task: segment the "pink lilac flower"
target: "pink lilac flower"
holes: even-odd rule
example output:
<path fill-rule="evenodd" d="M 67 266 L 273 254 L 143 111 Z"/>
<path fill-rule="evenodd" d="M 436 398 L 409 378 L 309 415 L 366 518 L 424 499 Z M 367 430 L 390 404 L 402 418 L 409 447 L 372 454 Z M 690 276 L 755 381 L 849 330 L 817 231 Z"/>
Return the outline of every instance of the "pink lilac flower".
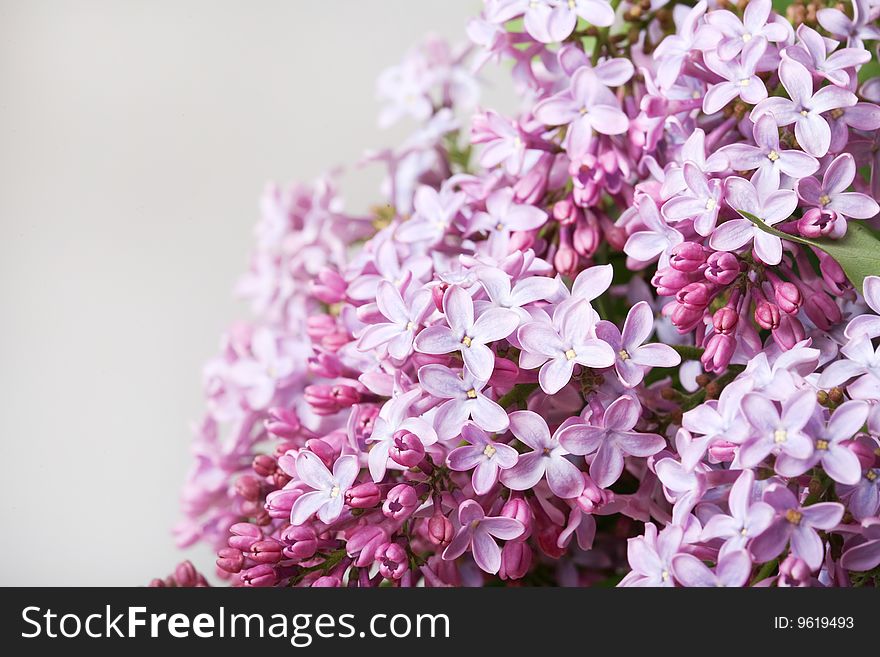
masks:
<path fill-rule="evenodd" d="M 842 484 L 855 485 L 861 477 L 861 466 L 856 455 L 845 443 L 861 430 L 867 419 L 869 408 L 865 402 L 858 400 L 851 400 L 842 404 L 835 410 L 827 423 L 812 416 L 808 432 L 815 442 L 812 456 L 807 459 L 796 459 L 787 454 L 780 454 L 775 463 L 776 471 L 785 476 L 794 477 L 804 473 L 819 463 L 832 479 Z"/>
<path fill-rule="evenodd" d="M 829 364 L 822 373 L 818 382 L 820 386 L 830 388 L 844 383 L 855 378 L 856 380 L 847 384 L 849 391 L 858 398 L 875 399 L 880 395 L 880 347 L 874 348 L 870 338 L 863 334 L 855 337 L 840 349 L 840 353 L 844 358 Z"/>
<path fill-rule="evenodd" d="M 501 566 L 501 551 L 494 539 L 513 540 L 520 536 L 525 530 L 521 522 L 515 519 L 506 517 L 487 517 L 479 504 L 472 500 L 467 500 L 458 508 L 458 518 L 460 527 L 452 540 L 443 552 L 443 560 L 457 559 L 470 547 L 475 563 L 487 573 L 497 573 Z"/>
<path fill-rule="evenodd" d="M 606 409 L 599 424 L 595 425 L 575 424 L 563 430 L 559 436 L 560 444 L 572 454 L 583 455 L 594 454 L 590 466 L 590 476 L 600 488 L 607 488 L 617 481 L 623 472 L 625 456 L 647 457 L 657 453 L 666 446 L 665 440 L 659 435 L 632 431 L 641 416 L 641 408 L 638 402 L 628 397 L 620 397 Z"/>
<path fill-rule="evenodd" d="M 863 521 L 864 532 L 858 541 L 848 546 L 841 558 L 841 566 L 851 571 L 869 571 L 880 565 L 880 519 L 874 518 Z"/>
<path fill-rule="evenodd" d="M 474 470 L 472 477 L 472 484 L 475 492 L 482 495 L 488 493 L 497 482 L 501 471 L 507 470 L 516 465 L 518 457 L 516 450 L 506 444 L 491 440 L 486 432 L 471 424 L 465 424 L 461 432 L 461 437 L 470 444 L 453 449 L 447 457 L 447 464 L 452 470 L 461 471 Z"/>
<path fill-rule="evenodd" d="M 564 428 L 560 427 L 552 436 L 544 419 L 539 415 L 531 411 L 517 411 L 510 414 L 510 432 L 533 451 L 520 455 L 515 465 L 501 474 L 502 482 L 511 490 L 528 490 L 534 488 L 539 481 L 545 477 L 550 490 L 559 497 L 564 498 L 578 497 L 583 489 L 583 478 L 577 467 L 565 457 L 570 453 L 560 445 L 559 438 Z"/>
<path fill-rule="evenodd" d="M 396 396 L 384 404 L 374 421 L 372 433 L 367 441 L 370 446 L 368 456 L 369 471 L 374 481 L 379 482 L 384 478 L 390 454 L 398 432 L 405 432 L 417 438 L 423 446 L 429 446 L 437 441 L 437 434 L 431 424 L 421 417 L 409 417 L 408 413 L 411 406 L 421 395 L 421 391 L 415 388 L 407 392 Z"/>
<path fill-rule="evenodd" d="M 797 206 L 797 196 L 792 190 L 775 190 L 757 189 L 751 182 L 732 176 L 726 180 L 725 188 L 726 192 L 725 200 L 730 207 L 739 212 L 747 212 L 769 226 L 773 226 L 789 218 Z M 734 251 L 753 241 L 755 254 L 768 265 L 778 265 L 782 258 L 782 243 L 780 238 L 766 232 L 746 218 L 729 220 L 722 224 L 712 233 L 709 244 L 713 249 L 724 251 Z"/>
<path fill-rule="evenodd" d="M 741 20 L 734 14 L 727 10 L 713 11 L 707 15 L 706 22 L 717 30 L 720 41 L 717 41 L 717 54 L 723 60 L 729 60 L 740 54 L 748 44 L 756 40 L 765 39 L 772 42 L 782 42 L 788 37 L 789 31 L 784 22 L 777 22 L 771 19 L 772 4 L 770 0 L 751 0 L 746 6 Z"/>
<path fill-rule="evenodd" d="M 856 175 L 856 165 L 853 157 L 848 153 L 843 153 L 834 159 L 825 171 L 821 184 L 812 176 L 800 178 L 796 187 L 798 195 L 804 203 L 835 212 L 844 218 L 867 219 L 874 217 L 880 210 L 880 205 L 868 195 L 857 192 L 849 192 L 845 191 L 851 186 Z"/>
<path fill-rule="evenodd" d="M 711 234 L 716 224 L 721 203 L 722 185 L 720 181 L 707 179 L 697 166 L 689 162 L 685 162 L 682 169 L 688 195 L 680 194 L 666 202 L 662 208 L 662 214 L 669 222 L 679 222 L 686 219 L 692 219 L 694 228 L 700 235 L 706 236 Z"/>
<path fill-rule="evenodd" d="M 674 580 L 672 576 L 672 561 L 682 545 L 683 532 L 680 526 L 670 525 L 658 533 L 656 526 L 652 523 L 646 523 L 644 536 L 628 539 L 628 561 L 632 571 L 621 581 L 620 586 L 647 587 L 674 587 Z"/>
<path fill-rule="evenodd" d="M 537 301 L 552 298 L 556 293 L 559 286 L 556 280 L 548 277 L 540 276 L 527 276 L 512 283 L 510 275 L 498 268 L 492 267 L 481 267 L 477 272 L 477 278 L 489 297 L 489 301 L 479 300 L 474 303 L 475 307 L 480 313 L 491 307 L 505 308 L 516 312 L 522 321 L 527 321 L 532 317 L 524 307 Z"/>
<path fill-rule="evenodd" d="M 814 391 L 807 388 L 796 393 L 783 404 L 781 413 L 775 404 L 765 397 L 756 393 L 750 393 L 742 398 L 742 410 L 752 429 L 749 437 L 741 446 L 739 455 L 741 463 L 746 467 L 753 467 L 762 461 L 770 454 L 783 454 L 795 459 L 808 459 L 813 453 L 813 443 L 804 431 L 816 408 L 816 397 Z"/>
<path fill-rule="evenodd" d="M 671 563 L 674 577 L 684 587 L 741 587 L 747 585 L 752 569 L 752 561 L 748 553 L 744 550 L 730 551 L 719 558 L 716 568 L 714 572 L 710 569 L 699 559 L 691 554 L 681 553 L 674 556 Z"/>
<path fill-rule="evenodd" d="M 750 540 L 764 532 L 773 520 L 775 511 L 770 505 L 757 499 L 755 493 L 755 478 L 752 470 L 743 470 L 730 489 L 727 502 L 730 515 L 718 513 L 709 518 L 702 530 L 701 539 L 706 542 L 721 538 L 724 542 L 719 554 L 739 551 L 747 546 Z"/>
<path fill-rule="evenodd" d="M 792 59 L 784 59 L 779 68 L 779 77 L 790 98 L 778 97 L 768 98 L 756 106 L 751 113 L 752 120 L 757 120 L 762 114 L 769 113 L 780 127 L 794 124 L 795 137 L 804 151 L 817 157 L 822 157 L 828 152 L 831 142 L 831 128 L 822 113 L 855 105 L 857 101 L 856 96 L 850 92 L 833 85 L 823 87 L 814 92 L 813 80 L 809 70 L 802 64 Z"/>
<path fill-rule="evenodd" d="M 836 8 L 822 8 L 817 13 L 817 18 L 821 26 L 831 34 L 840 38 L 846 38 L 848 46 L 857 48 L 862 46 L 864 40 L 880 40 L 880 28 L 870 22 L 871 18 L 870 4 L 868 0 L 852 0 L 853 18 L 850 18 L 840 10 Z"/>
<path fill-rule="evenodd" d="M 345 494 L 352 485 L 359 471 L 356 457 L 350 455 L 341 457 L 334 463 L 332 474 L 317 455 L 307 451 L 301 451 L 296 459 L 296 471 L 299 478 L 308 486 L 314 490 L 302 494 L 294 501 L 290 514 L 290 520 L 293 525 L 302 525 L 315 513 L 324 524 L 329 524 L 337 520 L 343 511 Z"/>
<path fill-rule="evenodd" d="M 845 330 L 846 337 L 851 339 L 861 334 L 864 334 L 872 338 L 880 335 L 880 276 L 867 276 L 864 282 L 863 291 L 864 301 L 874 314 L 868 314 L 860 315 L 852 319 L 848 324 Z"/>
<path fill-rule="evenodd" d="M 575 365 L 600 368 L 613 366 L 616 356 L 609 344 L 595 337 L 595 314 L 586 301 L 573 298 L 555 309 L 552 322 L 532 321 L 520 327 L 517 336 L 526 354 L 535 356 L 540 364 L 539 383 L 546 394 L 554 394 L 563 388 L 571 379 Z"/>
<path fill-rule="evenodd" d="M 846 88 L 850 83 L 849 70 L 866 63 L 871 59 L 870 52 L 860 48 L 842 48 L 834 51 L 835 45 L 829 47 L 829 43 L 817 32 L 806 25 L 800 25 L 797 30 L 798 44 L 785 49 L 784 55 L 797 61 L 835 85 Z"/>
<path fill-rule="evenodd" d="M 444 313 L 449 326 L 435 325 L 422 330 L 415 339 L 415 349 L 423 353 L 434 354 L 443 354 L 459 351 L 469 372 L 477 379 L 488 382 L 494 368 L 494 355 L 488 344 L 506 337 L 516 330 L 519 324 L 519 315 L 505 308 L 489 308 L 475 318 L 473 301 L 469 293 L 459 286 L 451 286 L 444 296 L 443 303 Z"/>
<path fill-rule="evenodd" d="M 570 154 L 576 158 L 586 153 L 593 139 L 593 131 L 608 135 L 620 134 L 627 131 L 629 122 L 625 114 L 621 111 L 616 97 L 600 80 L 594 71 L 587 65 L 576 71 L 572 77 L 570 88 L 540 102 L 535 108 L 535 118 L 545 124 L 553 126 L 567 126 L 566 144 Z"/>
<path fill-rule="evenodd" d="M 486 200 L 486 212 L 475 212 L 469 226 L 469 233 L 485 231 L 489 234 L 490 245 L 501 252 L 507 254 L 511 231 L 529 231 L 540 227 L 547 221 L 547 213 L 533 206 L 514 202 L 514 190 L 508 187 L 493 192 Z"/>
<path fill-rule="evenodd" d="M 681 362 L 681 358 L 672 347 L 659 343 L 644 344 L 654 331 L 654 314 L 647 302 L 642 301 L 631 308 L 624 323 L 622 332 L 611 322 L 602 321 L 597 324 L 596 333 L 598 338 L 608 343 L 617 355 L 614 364 L 616 372 L 622 383 L 629 387 L 634 387 L 640 383 L 648 370 L 654 367 L 673 367 Z"/>
<path fill-rule="evenodd" d="M 479 427 L 488 432 L 496 432 L 505 430 L 509 423 L 507 413 L 498 404 L 487 397 L 482 391 L 487 382 L 476 379 L 467 369 L 460 374 L 447 367 L 440 365 L 426 365 L 418 370 L 419 382 L 427 393 L 445 401 L 440 404 L 434 417 L 434 426 L 440 439 L 446 440 L 459 434 L 466 421 L 470 418 Z"/>
<path fill-rule="evenodd" d="M 767 98 L 767 91 L 763 81 L 756 74 L 756 68 L 767 46 L 767 42 L 764 38 L 750 39 L 743 48 L 738 60 L 725 60 L 715 52 L 711 51 L 704 54 L 707 67 L 724 80 L 710 87 L 703 98 L 703 112 L 710 114 L 717 112 L 737 97 L 747 103 L 754 105 Z"/>
<path fill-rule="evenodd" d="M 758 118 L 753 127 L 753 136 L 755 144 L 735 143 L 724 147 L 721 151 L 727 157 L 731 167 L 738 171 L 756 170 L 750 181 L 757 188 L 780 189 L 780 173 L 799 180 L 813 174 L 819 169 L 819 163 L 814 157 L 796 149 L 781 149 L 778 128 L 774 118 L 768 114 Z"/>
<path fill-rule="evenodd" d="M 776 510 L 776 518 L 764 532 L 752 541 L 750 550 L 755 559 L 766 562 L 779 555 L 790 542 L 791 553 L 802 560 L 814 571 L 820 567 L 824 556 L 823 544 L 816 530 L 830 530 L 840 522 L 844 512 L 843 505 L 833 502 L 820 503 L 807 506 L 801 506 L 794 494 L 784 486 L 774 485 L 765 492 L 764 500 Z"/>
<path fill-rule="evenodd" d="M 410 296 L 409 303 L 405 303 L 399 291 L 390 283 L 383 281 L 378 286 L 376 300 L 380 312 L 389 322 L 369 325 L 362 333 L 359 340 L 359 350 L 368 351 L 387 344 L 389 354 L 396 359 L 404 359 L 412 353 L 414 336 L 434 309 L 433 299 L 430 291 L 426 289 L 419 289 Z"/>

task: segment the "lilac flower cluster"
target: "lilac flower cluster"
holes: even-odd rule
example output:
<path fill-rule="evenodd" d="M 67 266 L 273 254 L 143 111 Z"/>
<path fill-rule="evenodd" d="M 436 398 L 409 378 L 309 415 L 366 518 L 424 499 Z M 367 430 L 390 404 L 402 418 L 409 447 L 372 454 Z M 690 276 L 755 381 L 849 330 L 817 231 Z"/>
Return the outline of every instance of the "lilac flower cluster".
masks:
<path fill-rule="evenodd" d="M 880 245 L 877 233 L 880 190 L 880 77 L 874 76 L 880 5 L 864 0 L 841 6 L 795 0 L 781 17 L 770 1 L 490 0 L 467 28 L 472 47 L 458 51 L 432 40 L 379 80 L 383 126 L 408 116 L 421 126 L 400 148 L 367 154 L 387 169 L 382 201 L 365 216 L 348 215 L 330 180 L 265 192 L 252 265 L 237 290 L 252 303 L 255 320 L 232 327 L 205 373 L 208 413 L 196 430 L 195 462 L 184 491 L 180 543 L 204 541 L 217 548 L 220 576 L 244 586 L 477 586 L 498 580 L 529 585 L 716 586 L 874 586 L 880 578 Z M 476 106 L 480 67 L 504 63 L 525 106 L 516 117 Z M 180 581 L 203 581 L 187 569 Z"/>

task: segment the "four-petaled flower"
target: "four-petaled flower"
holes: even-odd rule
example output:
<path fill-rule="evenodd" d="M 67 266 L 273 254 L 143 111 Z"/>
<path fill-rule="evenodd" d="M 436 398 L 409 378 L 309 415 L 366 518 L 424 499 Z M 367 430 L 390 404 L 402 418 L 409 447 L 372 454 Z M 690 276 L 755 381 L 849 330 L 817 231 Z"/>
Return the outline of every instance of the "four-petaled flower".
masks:
<path fill-rule="evenodd" d="M 519 520 L 507 517 L 487 517 L 481 506 L 473 500 L 467 500 L 458 508 L 458 518 L 460 527 L 442 555 L 443 560 L 453 560 L 461 556 L 470 546 L 475 563 L 484 571 L 491 574 L 497 573 L 501 566 L 501 551 L 494 539 L 509 540 L 516 539 L 524 533 L 525 528 Z"/>
<path fill-rule="evenodd" d="M 477 426 L 488 432 L 497 432 L 505 430 L 508 426 L 508 416 L 502 407 L 484 395 L 482 391 L 487 382 L 476 379 L 466 368 L 461 375 L 444 365 L 431 364 L 419 368 L 418 377 L 421 385 L 428 394 L 447 400 L 440 405 L 434 417 L 434 426 L 440 440 L 446 440 L 459 434 L 466 421 L 471 418 Z"/>
<path fill-rule="evenodd" d="M 857 192 L 845 192 L 852 184 L 857 172 L 854 157 L 848 153 L 843 153 L 833 160 L 826 170 L 821 184 L 812 175 L 798 180 L 796 188 L 799 197 L 807 204 L 833 211 L 846 218 L 867 219 L 874 217 L 880 210 L 880 205 L 868 195 Z"/>
<path fill-rule="evenodd" d="M 314 513 L 323 524 L 329 524 L 338 519 L 343 510 L 346 491 L 351 487 L 360 470 L 355 455 L 340 456 L 335 463 L 331 473 L 321 459 L 314 453 L 307 451 L 301 451 L 296 458 L 296 472 L 300 480 L 314 490 L 302 494 L 295 500 L 291 509 L 290 522 L 294 525 L 303 525 Z"/>
<path fill-rule="evenodd" d="M 813 451 L 812 440 L 803 432 L 817 405 L 815 391 L 807 388 L 797 392 L 784 402 L 780 414 L 775 404 L 762 394 L 750 393 L 744 396 L 742 402 L 742 410 L 752 428 L 751 435 L 742 445 L 739 452 L 739 458 L 742 465 L 749 468 L 756 466 L 771 454 L 786 454 L 793 458 L 802 459 L 809 458 Z"/>
<path fill-rule="evenodd" d="M 461 431 L 462 438 L 471 444 L 453 449 L 447 457 L 447 463 L 450 469 L 457 471 L 467 471 L 473 469 L 472 484 L 475 492 L 480 495 L 488 493 L 498 480 L 500 471 L 512 468 L 517 462 L 518 455 L 515 449 L 506 444 L 491 440 L 486 432 L 471 424 L 465 424 Z"/>

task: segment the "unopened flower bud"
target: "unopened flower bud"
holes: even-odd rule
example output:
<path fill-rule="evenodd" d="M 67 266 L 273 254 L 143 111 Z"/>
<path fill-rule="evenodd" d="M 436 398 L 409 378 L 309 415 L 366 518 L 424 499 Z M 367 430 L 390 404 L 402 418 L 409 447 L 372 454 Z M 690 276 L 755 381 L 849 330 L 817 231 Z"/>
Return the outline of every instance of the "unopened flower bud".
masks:
<path fill-rule="evenodd" d="M 399 430 L 392 436 L 392 442 L 389 454 L 391 459 L 400 465 L 408 468 L 416 466 L 425 457 L 425 448 L 418 436 L 406 430 Z"/>
<path fill-rule="evenodd" d="M 375 559 L 379 566 L 379 573 L 387 579 L 397 580 L 401 578 L 408 568 L 408 558 L 406 552 L 403 547 L 396 543 L 384 543 L 375 551 Z"/>
<path fill-rule="evenodd" d="M 391 489 L 388 493 L 382 508 L 383 514 L 387 517 L 399 520 L 409 517 L 419 505 L 419 499 L 413 487 L 407 484 L 399 484 Z"/>
<path fill-rule="evenodd" d="M 428 539 L 436 546 L 444 547 L 450 543 L 454 535 L 453 525 L 450 520 L 438 511 L 428 520 Z"/>
<path fill-rule="evenodd" d="M 317 552 L 317 536 L 314 530 L 308 526 L 303 525 L 301 526 L 292 526 L 286 529 L 282 535 L 282 539 L 286 544 L 282 551 L 284 556 L 290 559 L 301 560 L 310 558 Z"/>
<path fill-rule="evenodd" d="M 705 278 L 714 284 L 725 286 L 733 282 L 739 274 L 741 270 L 740 262 L 733 254 L 726 252 L 717 252 L 711 254 L 706 261 L 708 265 L 704 272 Z"/>
<path fill-rule="evenodd" d="M 381 491 L 375 483 L 371 482 L 367 482 L 353 486 L 345 492 L 345 502 L 351 508 L 365 509 L 374 507 L 379 504 L 381 497 Z"/>

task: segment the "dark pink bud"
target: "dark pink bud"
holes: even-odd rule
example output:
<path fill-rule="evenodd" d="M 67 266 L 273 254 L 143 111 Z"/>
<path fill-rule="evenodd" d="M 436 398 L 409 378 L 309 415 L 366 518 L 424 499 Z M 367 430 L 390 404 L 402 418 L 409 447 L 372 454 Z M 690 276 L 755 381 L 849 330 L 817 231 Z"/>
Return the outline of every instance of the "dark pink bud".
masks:
<path fill-rule="evenodd" d="M 226 547 L 219 550 L 216 562 L 217 567 L 225 572 L 233 574 L 240 572 L 244 562 L 244 558 L 241 551 L 230 547 Z"/>
<path fill-rule="evenodd" d="M 383 527 L 372 524 L 368 524 L 359 527 L 349 536 L 346 545 L 346 552 L 351 557 L 357 557 L 354 563 L 355 566 L 361 568 L 367 566 L 372 563 L 375 552 L 379 545 L 388 541 L 388 533 Z"/>
<path fill-rule="evenodd" d="M 351 338 L 348 333 L 342 332 L 334 332 L 323 337 L 320 341 L 320 345 L 329 352 L 334 353 L 351 342 Z"/>
<path fill-rule="evenodd" d="M 308 359 L 308 371 L 316 377 L 332 379 L 341 376 L 343 368 L 338 356 L 335 354 L 323 352 L 315 353 Z"/>
<path fill-rule="evenodd" d="M 517 538 L 524 540 L 531 535 L 533 524 L 533 513 L 528 503 L 522 497 L 513 497 L 504 504 L 500 512 L 501 516 L 512 518 L 520 522 L 525 528 L 524 533 Z"/>
<path fill-rule="evenodd" d="M 432 295 L 432 299 L 437 310 L 443 313 L 443 303 L 445 296 L 445 294 L 449 287 L 449 283 L 441 282 L 441 283 L 431 288 Z"/>
<path fill-rule="evenodd" d="M 693 282 L 692 275 L 678 270 L 671 267 L 665 267 L 657 271 L 654 275 L 651 282 L 657 290 L 658 295 L 663 296 L 671 296 L 675 295 L 684 287 Z"/>
<path fill-rule="evenodd" d="M 276 571 L 272 565 L 268 564 L 260 564 L 241 572 L 240 576 L 242 584 L 247 587 L 266 587 L 273 586 L 277 581 Z"/>
<path fill-rule="evenodd" d="M 282 533 L 282 540 L 287 544 L 283 549 L 283 555 L 287 558 L 301 560 L 310 558 L 316 553 L 318 544 L 316 533 L 311 527 L 305 526 L 291 526 Z"/>
<path fill-rule="evenodd" d="M 379 571 L 382 576 L 388 579 L 396 580 L 401 578 L 406 571 L 408 566 L 408 558 L 406 552 L 403 547 L 396 543 L 384 543 L 378 547 L 375 553 L 375 559 L 379 566 Z"/>
<path fill-rule="evenodd" d="M 584 488 L 581 494 L 577 499 L 578 506 L 586 513 L 593 513 L 600 509 L 606 503 L 613 494 L 598 487 L 592 479 L 588 475 L 584 475 Z"/>
<path fill-rule="evenodd" d="M 570 244 L 560 244 L 554 256 L 553 261 L 554 266 L 557 272 L 565 276 L 570 276 L 574 274 L 578 264 L 579 257 L 576 251 L 572 248 Z"/>
<path fill-rule="evenodd" d="M 268 411 L 268 418 L 265 422 L 266 429 L 272 434 L 280 438 L 292 439 L 298 436 L 302 428 L 300 420 L 295 410 L 276 407 Z"/>
<path fill-rule="evenodd" d="M 289 517 L 293 505 L 295 501 L 303 492 L 301 489 L 295 488 L 284 489 L 273 491 L 267 494 L 265 507 L 270 516 L 274 518 L 280 518 Z"/>
<path fill-rule="evenodd" d="M 828 331 L 832 325 L 839 323 L 842 319 L 840 309 L 836 302 L 823 292 L 809 295 L 804 301 L 804 311 L 810 319 L 816 326 L 824 331 Z"/>
<path fill-rule="evenodd" d="M 711 300 L 712 296 L 709 286 L 701 282 L 698 282 L 689 284 L 680 290 L 675 296 L 676 300 L 681 304 L 695 308 L 703 309 L 707 306 Z"/>
<path fill-rule="evenodd" d="M 722 441 L 715 443 L 707 450 L 713 461 L 725 463 L 732 462 L 738 453 L 739 445 L 726 441 Z"/>
<path fill-rule="evenodd" d="M 342 301 L 345 297 L 347 286 L 345 281 L 340 274 L 333 270 L 325 267 L 318 274 L 317 278 L 312 280 L 310 284 L 312 295 L 326 304 L 331 305 Z"/>
<path fill-rule="evenodd" d="M 789 350 L 796 344 L 805 339 L 805 331 L 800 321 L 792 315 L 782 315 L 779 326 L 772 334 L 775 342 L 784 350 Z"/>
<path fill-rule="evenodd" d="M 868 443 L 857 440 L 849 443 L 847 446 L 857 457 L 859 459 L 862 469 L 866 469 L 873 468 L 875 464 L 877 456 L 875 452 L 875 447 Z"/>
<path fill-rule="evenodd" d="M 562 527 L 550 524 L 542 528 L 537 535 L 537 540 L 538 546 L 542 553 L 553 559 L 560 559 L 567 549 L 560 547 L 558 543 L 560 535 L 562 531 Z"/>
<path fill-rule="evenodd" d="M 803 236 L 809 238 L 813 238 L 824 237 L 834 233 L 839 220 L 837 213 L 831 210 L 816 208 L 811 208 L 805 212 L 803 216 L 797 223 L 798 232 Z"/>
<path fill-rule="evenodd" d="M 309 316 L 306 321 L 306 332 L 313 342 L 318 342 L 325 336 L 335 332 L 337 327 L 335 318 L 325 313 Z"/>
<path fill-rule="evenodd" d="M 517 365 L 507 358 L 496 356 L 494 369 L 488 385 L 497 389 L 508 389 L 515 385 L 519 376 L 520 371 Z"/>
<path fill-rule="evenodd" d="M 236 492 L 245 500 L 252 502 L 257 501 L 260 497 L 262 489 L 260 481 L 255 477 L 251 475 L 243 475 L 236 480 L 235 487 Z"/>
<path fill-rule="evenodd" d="M 840 294 L 850 287 L 849 281 L 839 263 L 832 257 L 823 251 L 819 250 L 814 250 L 819 260 L 820 270 L 824 281 L 831 291 Z"/>
<path fill-rule="evenodd" d="M 273 475 L 277 469 L 277 461 L 271 456 L 264 454 L 260 454 L 255 457 L 252 463 L 252 468 L 256 474 L 262 477 L 268 477 Z"/>
<path fill-rule="evenodd" d="M 803 303 L 803 298 L 797 286 L 789 282 L 781 282 L 774 288 L 774 296 L 776 303 L 783 312 L 787 314 L 795 314 Z"/>
<path fill-rule="evenodd" d="M 508 541 L 504 546 L 502 550 L 502 560 L 501 567 L 498 574 L 502 580 L 514 580 L 521 579 L 528 571 L 532 562 L 532 549 L 523 541 Z"/>
<path fill-rule="evenodd" d="M 555 203 L 552 212 L 553 218 L 563 225 L 573 224 L 578 218 L 580 211 L 573 203 L 570 198 L 565 198 Z"/>
<path fill-rule="evenodd" d="M 341 578 L 334 576 L 323 576 L 313 581 L 310 587 L 317 588 L 337 588 L 341 587 Z"/>
<path fill-rule="evenodd" d="M 248 551 L 252 544 L 263 538 L 262 532 L 260 528 L 250 523 L 237 523 L 230 527 L 230 536 L 227 542 L 230 547 L 243 551 Z"/>
<path fill-rule="evenodd" d="M 375 483 L 371 482 L 367 482 L 351 487 L 345 494 L 345 502 L 349 507 L 363 509 L 375 507 L 381 500 L 381 491 Z"/>
<path fill-rule="evenodd" d="M 724 286 L 728 285 L 734 281 L 739 274 L 741 269 L 739 260 L 733 254 L 725 252 L 717 252 L 711 254 L 706 261 L 708 265 L 704 272 L 705 278 L 713 283 Z"/>
<path fill-rule="evenodd" d="M 389 454 L 391 459 L 400 465 L 409 468 L 416 466 L 425 457 L 425 448 L 418 436 L 406 430 L 400 430 L 394 433 Z"/>
<path fill-rule="evenodd" d="M 454 535 L 453 525 L 448 518 L 438 511 L 434 513 L 428 522 L 428 539 L 436 546 L 444 547 L 450 543 Z"/>
<path fill-rule="evenodd" d="M 554 157 L 553 155 L 546 153 L 541 155 L 537 163 L 524 175 L 519 177 L 514 186 L 514 194 L 517 201 L 528 204 L 535 204 L 543 197 L 546 191 L 548 183 L 548 178 Z"/>
<path fill-rule="evenodd" d="M 672 268 L 680 272 L 689 273 L 697 271 L 705 264 L 708 251 L 700 244 L 693 242 L 685 242 L 678 245 L 672 249 L 669 263 Z"/>
<path fill-rule="evenodd" d="M 261 564 L 276 563 L 282 559 L 282 545 L 274 539 L 265 539 L 252 544 L 247 556 L 256 563 Z"/>
<path fill-rule="evenodd" d="M 575 251 L 583 257 L 588 258 L 594 254 L 600 243 L 601 237 L 598 225 L 594 222 L 579 221 L 576 225 L 572 235 L 572 245 Z"/>
<path fill-rule="evenodd" d="M 768 330 L 774 330 L 780 325 L 781 315 L 779 307 L 774 304 L 764 300 L 761 300 L 757 302 L 754 314 L 754 318 L 757 324 L 762 328 Z"/>
<path fill-rule="evenodd" d="M 176 566 L 174 573 L 174 577 L 179 587 L 193 587 L 197 586 L 202 578 L 194 566 L 189 560 L 185 560 Z"/>
<path fill-rule="evenodd" d="M 728 366 L 736 348 L 736 341 L 733 335 L 717 333 L 710 338 L 701 357 L 701 362 L 706 370 L 717 373 L 724 371 Z"/>
<path fill-rule="evenodd" d="M 391 489 L 388 493 L 382 508 L 383 514 L 387 517 L 398 520 L 404 519 L 410 516 L 419 505 L 419 499 L 413 487 L 407 484 L 399 484 Z"/>
<path fill-rule="evenodd" d="M 715 331 L 721 334 L 732 334 L 738 323 L 739 316 L 735 309 L 729 306 L 724 306 L 716 311 L 713 316 L 712 321 Z"/>
<path fill-rule="evenodd" d="M 305 446 L 308 450 L 316 454 L 330 470 L 337 458 L 337 452 L 331 444 L 325 440 L 316 438 L 306 441 Z"/>
<path fill-rule="evenodd" d="M 779 567 L 780 578 L 784 579 L 789 586 L 803 586 L 809 583 L 811 578 L 811 570 L 807 564 L 801 559 L 790 554 L 782 561 Z"/>
<path fill-rule="evenodd" d="M 683 333 L 693 329 L 702 320 L 705 308 L 703 307 L 695 307 L 673 301 L 674 305 L 672 311 L 669 316 L 671 321 L 678 331 Z"/>
<path fill-rule="evenodd" d="M 332 415 L 359 402 L 362 396 L 357 389 L 351 386 L 342 384 L 328 385 L 319 384 L 307 386 L 304 391 L 304 398 L 315 413 L 319 415 Z"/>

